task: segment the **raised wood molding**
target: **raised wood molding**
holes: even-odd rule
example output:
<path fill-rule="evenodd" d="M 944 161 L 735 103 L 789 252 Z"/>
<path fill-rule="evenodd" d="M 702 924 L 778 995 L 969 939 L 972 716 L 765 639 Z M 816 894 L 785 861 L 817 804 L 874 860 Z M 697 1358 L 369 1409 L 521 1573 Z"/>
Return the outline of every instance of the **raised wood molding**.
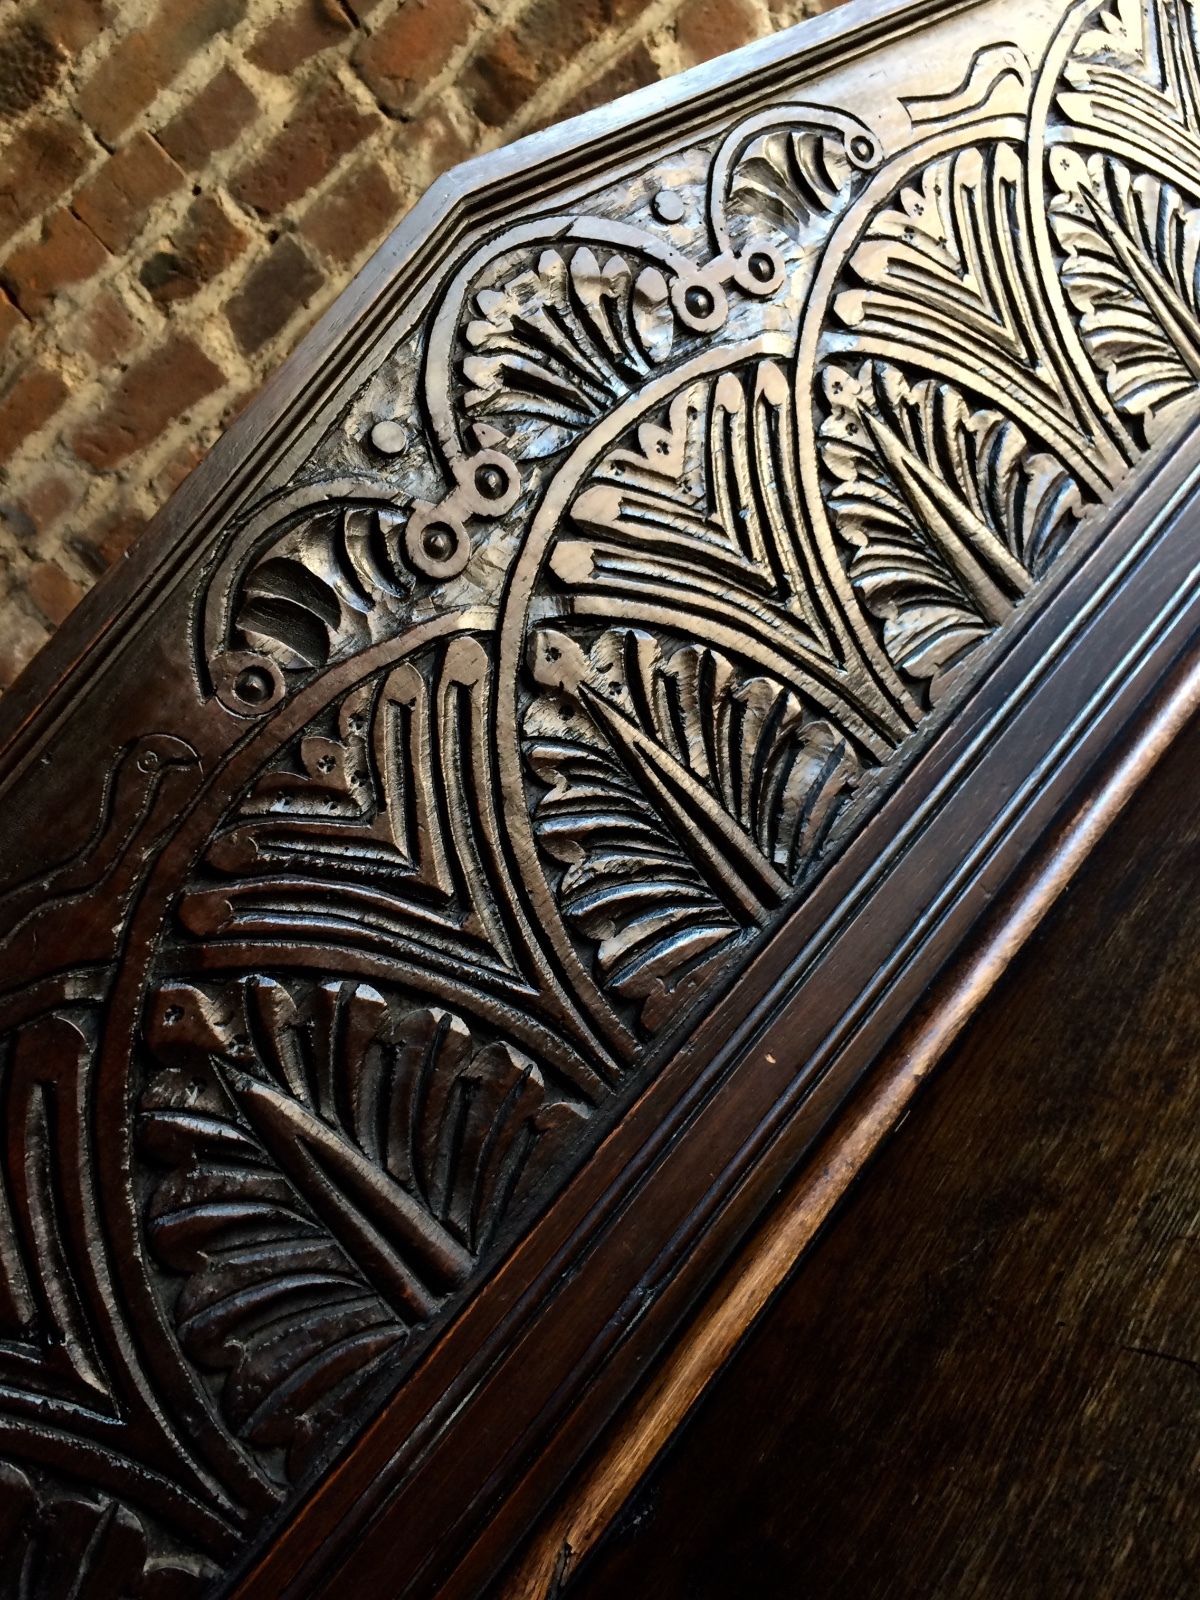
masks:
<path fill-rule="evenodd" d="M 1194 9 L 1182 0 L 916 0 L 848 9 L 465 168 L 438 185 L 0 708 L 0 1095 L 0 1538 L 29 1595 L 189 1593 L 475 1595 L 504 1580 L 547 1594 L 564 1547 L 590 1540 L 837 1196 L 820 1152 L 856 1171 L 948 1034 L 1194 701 L 1200 361 L 1200 66 Z M 603 1435 L 626 1452 L 616 1476 L 592 1452 Z"/>

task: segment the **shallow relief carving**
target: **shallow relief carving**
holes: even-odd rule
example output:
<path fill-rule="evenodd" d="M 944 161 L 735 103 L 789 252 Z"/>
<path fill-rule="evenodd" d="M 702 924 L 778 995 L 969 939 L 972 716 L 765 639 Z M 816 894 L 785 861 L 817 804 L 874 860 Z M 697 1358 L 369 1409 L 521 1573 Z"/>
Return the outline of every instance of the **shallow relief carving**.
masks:
<path fill-rule="evenodd" d="M 1183 0 L 1060 3 L 1036 47 L 993 6 L 976 45 L 938 83 L 928 67 L 872 116 L 811 93 L 757 108 L 560 215 L 530 215 L 450 264 L 437 303 L 349 406 L 295 482 L 241 519 L 196 602 L 196 690 L 236 727 L 225 761 L 206 773 L 184 741 L 156 733 L 116 757 L 91 841 L 53 872 L 0 897 L 0 1075 L 7 1129 L 0 1208 L 0 1427 L 8 1484 L 0 1524 L 23 1595 L 65 1593 L 62 1548 L 89 1552 L 98 1593 L 177 1594 L 214 1584 L 386 1391 L 429 1329 L 468 1292 L 723 982 L 799 899 L 921 725 L 1156 441 L 1193 409 L 1200 373 L 1200 70 L 1194 9 Z M 100 896 L 111 910 L 101 937 L 77 907 Z"/>

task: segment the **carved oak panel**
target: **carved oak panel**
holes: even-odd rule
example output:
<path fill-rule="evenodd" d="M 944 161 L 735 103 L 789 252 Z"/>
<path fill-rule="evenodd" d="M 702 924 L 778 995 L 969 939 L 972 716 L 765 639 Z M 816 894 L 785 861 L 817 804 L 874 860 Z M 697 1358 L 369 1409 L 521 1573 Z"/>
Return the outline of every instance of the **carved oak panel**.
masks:
<path fill-rule="evenodd" d="M 1189 0 L 995 0 L 853 13 L 646 102 L 645 119 L 604 120 L 479 168 L 474 214 L 412 227 L 183 499 L 129 581 L 118 580 L 9 709 L 8 833 L 0 848 L 0 1593 L 172 1597 L 215 1589 L 353 1435 L 603 1136 L 880 806 L 1058 572 L 1097 548 L 1136 469 L 1195 414 L 1200 378 L 1200 31 Z"/>

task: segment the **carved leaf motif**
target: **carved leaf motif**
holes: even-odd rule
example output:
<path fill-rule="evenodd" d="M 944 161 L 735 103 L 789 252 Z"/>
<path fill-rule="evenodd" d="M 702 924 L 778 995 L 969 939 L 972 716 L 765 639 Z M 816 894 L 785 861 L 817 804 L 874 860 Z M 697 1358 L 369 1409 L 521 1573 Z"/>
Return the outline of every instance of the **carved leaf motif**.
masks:
<path fill-rule="evenodd" d="M 8 1462 L 0 1462 L 0 1595 L 5 1600 L 191 1600 L 198 1600 L 217 1574 L 202 1558 L 151 1555 L 147 1533 L 137 1515 L 127 1506 L 57 1489 L 41 1492 L 26 1472 Z"/>
<path fill-rule="evenodd" d="M 833 659 L 827 619 L 815 605 L 799 546 L 802 529 L 790 445 L 791 389 L 785 372 L 778 362 L 764 360 L 741 372 L 729 372 L 687 387 L 672 400 L 664 418 L 640 422 L 630 439 L 601 458 L 571 508 L 571 522 L 582 532 L 617 537 L 627 549 L 640 549 L 647 558 L 646 577 L 664 585 L 675 577 L 675 561 L 694 579 L 709 573 L 727 597 L 744 590 L 746 621 L 751 626 L 765 600 L 772 595 L 789 608 L 790 615 L 773 619 L 776 637 L 794 630 L 799 649 Z M 564 571 L 583 562 L 585 548 L 563 543 L 556 563 Z"/>
<path fill-rule="evenodd" d="M 1200 210 L 1187 206 L 1175 188 L 1148 174 L 1135 175 L 1123 162 L 1096 154 L 1086 161 L 1065 149 L 1056 152 L 1050 166 L 1062 190 L 1050 206 L 1054 230 L 1065 255 L 1061 279 L 1081 318 L 1081 329 L 1089 352 L 1104 374 L 1109 394 L 1124 413 L 1140 417 L 1151 439 L 1171 425 L 1180 406 L 1192 403 L 1200 386 Z"/>
<path fill-rule="evenodd" d="M 853 328 L 900 313 L 913 326 L 905 331 L 953 341 L 952 348 L 993 349 L 1013 367 L 1027 367 L 1037 361 L 1021 285 L 1004 266 L 1013 200 L 1025 181 L 1022 156 L 1012 145 L 999 144 L 982 149 L 966 148 L 930 164 L 901 189 L 893 203 L 878 210 L 850 265 L 866 288 L 844 291 L 837 300 L 837 313 Z"/>
<path fill-rule="evenodd" d="M 651 371 L 670 357 L 676 328 L 666 278 L 657 266 L 636 267 L 617 255 L 602 263 L 590 247 L 581 246 L 568 253 L 550 248 L 542 253 L 535 268 L 519 274 L 500 289 L 484 289 L 475 296 L 476 315 L 468 320 L 462 333 L 469 350 L 461 368 L 469 386 L 463 401 L 472 414 L 501 426 L 522 427 L 520 453 L 535 457 L 555 454 L 642 384 Z"/>
<path fill-rule="evenodd" d="M 1086 144 L 1130 163 L 1136 171 L 1148 173 L 1196 200 L 1200 198 L 1200 52 L 1197 47 L 1197 15 L 1192 0 L 1117 0 L 1092 17 L 1092 25 L 1080 34 L 1056 96 L 1056 107 L 1071 128 L 1072 143 Z M 1061 145 L 1051 153 L 1051 167 L 1067 154 Z"/>
<path fill-rule="evenodd" d="M 854 374 L 831 364 L 823 379 L 829 411 L 820 431 L 823 460 L 835 483 L 827 503 L 842 537 L 854 550 L 849 574 L 872 611 L 883 620 L 885 645 L 900 669 L 918 679 L 934 679 L 1001 623 L 1032 581 L 1048 567 L 1072 533 L 1082 506 L 1078 487 L 1057 458 L 1033 449 L 1015 423 L 993 411 L 973 408 L 957 390 L 931 380 L 910 384 L 895 367 L 867 362 Z"/>
<path fill-rule="evenodd" d="M 646 1026 L 656 1026 L 710 963 L 714 953 L 739 930 L 767 917 L 808 863 L 861 773 L 858 757 L 830 722 L 808 715 L 797 697 L 781 684 L 739 673 L 723 655 L 701 645 L 683 645 L 666 655 L 656 638 L 635 629 L 602 634 L 588 651 L 566 636 L 545 629 L 534 642 L 534 676 L 551 692 L 531 707 L 525 722 L 527 760 L 548 791 L 537 805 L 536 826 L 543 849 L 566 867 L 559 890 L 564 914 L 598 943 L 598 963 L 616 992 L 643 1001 Z"/>
<path fill-rule="evenodd" d="M 403 663 L 377 681 L 354 689 L 328 718 L 285 749 L 256 785 L 229 827 L 215 838 L 206 858 L 209 873 L 185 895 L 180 913 L 187 928 L 198 935 L 261 936 L 305 945 L 316 936 L 349 938 L 387 951 L 400 939 L 435 951 L 447 943 L 482 972 L 509 970 L 513 958 L 503 926 L 495 915 L 481 862 L 475 819 L 483 787 L 477 771 L 483 740 L 482 697 L 488 662 L 478 642 L 463 637 L 450 645 L 428 677 L 415 663 Z"/>
<path fill-rule="evenodd" d="M 827 348 L 848 349 L 943 378 L 956 389 L 976 394 L 986 406 L 1011 418 L 1026 435 L 1044 442 L 1094 498 L 1110 494 L 1136 452 L 1099 388 L 1082 382 L 1066 325 L 1052 298 L 1023 219 L 1028 203 L 1026 156 L 1014 143 L 999 141 L 957 151 L 928 164 L 875 214 L 848 265 L 860 285 L 837 294 L 833 310 L 850 334 L 830 337 Z"/>
<path fill-rule="evenodd" d="M 469 1277 L 476 1257 L 547 1166 L 580 1114 L 573 1105 L 548 1097 L 541 1073 L 531 1060 L 503 1044 L 478 1048 L 464 1022 L 444 1012 L 412 1008 L 353 982 L 291 988 L 267 978 L 251 978 L 206 990 L 182 983 L 159 992 L 147 1034 L 160 1068 L 142 1101 L 142 1150 L 162 1169 L 147 1214 L 148 1241 L 158 1258 L 186 1278 L 173 1309 L 178 1338 L 192 1360 L 227 1374 L 220 1402 L 234 1432 L 261 1447 L 286 1448 L 290 1476 L 378 1377 L 379 1365 Z"/>
<path fill-rule="evenodd" d="M 779 362 L 764 359 L 685 387 L 670 403 L 664 419 L 639 423 L 626 443 L 602 456 L 570 508 L 571 537 L 559 537 L 548 570 L 579 617 L 611 615 L 615 596 L 630 624 L 680 629 L 754 663 L 768 679 L 785 683 L 809 706 L 817 706 L 865 752 L 883 758 L 908 728 L 902 685 L 892 698 L 879 682 L 877 651 L 865 620 L 858 618 L 842 570 L 819 549 L 799 481 L 792 386 Z"/>
<path fill-rule="evenodd" d="M 1143 62 L 1145 23 L 1143 0 L 1113 0 L 1101 9 L 1091 25 L 1082 31 L 1075 50 L 1078 56 L 1096 58 L 1124 66 L 1141 66 Z"/>

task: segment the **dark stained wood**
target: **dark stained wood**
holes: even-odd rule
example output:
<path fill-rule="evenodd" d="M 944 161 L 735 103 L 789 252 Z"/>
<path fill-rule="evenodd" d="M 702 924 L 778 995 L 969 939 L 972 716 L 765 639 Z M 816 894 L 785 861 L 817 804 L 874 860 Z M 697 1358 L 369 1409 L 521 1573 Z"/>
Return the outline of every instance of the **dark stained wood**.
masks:
<path fill-rule="evenodd" d="M 849 1596 L 857 1600 L 1094 1600 L 1181 1600 L 1200 1591 L 1200 724 L 1178 744 L 1011 969 L 847 1205 L 628 1508 L 624 1526 L 563 1590 L 564 1600 L 714 1600 Z"/>
<path fill-rule="evenodd" d="M 869 1150 L 887 1126 L 840 1115 L 915 1023 L 928 1026 L 926 1070 L 1113 814 L 1114 771 L 1142 777 L 1200 693 L 1200 31 L 1187 0 L 868 0 L 473 166 L 421 205 L 0 710 L 0 1573 L 19 1572 L 23 1600 L 92 1596 L 467 1600 L 486 1591 L 698 1311 L 764 1242 L 779 1192 L 822 1177 L 821 1150 L 843 1132 Z M 975 960 L 977 978 L 929 1017 L 929 986 Z"/>

